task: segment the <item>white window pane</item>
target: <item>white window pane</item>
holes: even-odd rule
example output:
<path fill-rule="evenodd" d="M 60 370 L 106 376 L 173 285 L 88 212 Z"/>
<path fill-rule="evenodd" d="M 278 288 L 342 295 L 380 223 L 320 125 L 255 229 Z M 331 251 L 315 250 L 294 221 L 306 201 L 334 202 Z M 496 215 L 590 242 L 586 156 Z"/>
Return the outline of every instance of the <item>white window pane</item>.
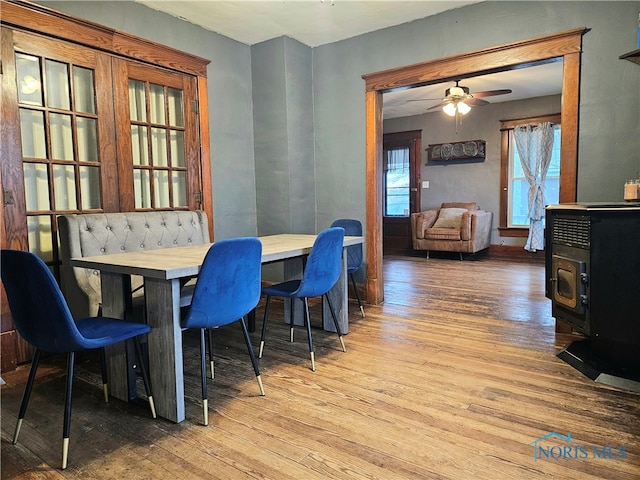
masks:
<path fill-rule="evenodd" d="M 147 128 L 142 126 L 133 125 L 131 126 L 132 148 L 132 161 L 134 165 L 149 165 L 148 157 L 147 136 Z"/>
<path fill-rule="evenodd" d="M 85 162 L 99 162 L 97 144 L 96 121 L 95 119 L 90 118 L 76 117 L 78 149 L 78 160 Z"/>
<path fill-rule="evenodd" d="M 151 208 L 151 200 L 150 185 L 149 172 L 146 170 L 134 169 L 134 184 L 135 204 L 135 208 Z"/>
<path fill-rule="evenodd" d="M 144 82 L 133 80 L 129 80 L 129 95 L 130 117 L 131 121 L 146 121 L 146 109 L 145 86 Z"/>
<path fill-rule="evenodd" d="M 185 167 L 185 156 L 184 131 L 173 131 L 173 129 L 170 133 L 171 137 L 171 152 L 172 166 L 176 167 Z"/>
<path fill-rule="evenodd" d="M 171 126 L 184 126 L 183 112 L 182 95 L 182 91 L 177 89 L 169 88 L 168 91 L 169 124 Z"/>
<path fill-rule="evenodd" d="M 40 70 L 40 65 L 38 57 L 16 53 L 16 66 L 18 82 L 18 101 L 23 104 L 43 106 L 42 93 L 42 82 Z"/>
<path fill-rule="evenodd" d="M 174 171 L 172 175 L 174 207 L 188 206 L 187 200 L 186 185 L 186 172 L 182 171 Z"/>
<path fill-rule="evenodd" d="M 53 261 L 53 249 L 51 227 L 51 221 L 49 215 L 43 215 L 39 216 L 27 216 L 27 223 L 29 247 L 29 251 L 39 256 L 43 261 L 48 262 Z"/>
<path fill-rule="evenodd" d="M 94 81 L 93 70 L 76 66 L 74 66 L 73 69 L 75 111 L 87 113 L 95 113 L 94 94 Z"/>
<path fill-rule="evenodd" d="M 150 111 L 151 123 L 160 124 L 165 124 L 165 115 L 164 92 L 164 87 L 161 85 L 150 84 Z"/>
<path fill-rule="evenodd" d="M 96 167 L 81 166 L 79 170 L 80 174 L 80 182 L 82 209 L 97 209 L 101 208 L 100 168 Z"/>
<path fill-rule="evenodd" d="M 155 204 L 155 208 L 163 208 L 170 207 L 169 186 L 168 175 L 168 171 L 163 170 L 159 171 L 157 169 L 154 173 L 154 182 Z"/>
<path fill-rule="evenodd" d="M 53 177 L 55 210 L 75 210 L 77 206 L 76 200 L 75 175 L 73 166 L 65 165 L 53 165 Z"/>
<path fill-rule="evenodd" d="M 152 157 L 154 166 L 168 166 L 168 163 L 166 130 L 159 128 L 151 128 L 152 144 Z"/>
<path fill-rule="evenodd" d="M 49 185 L 46 165 L 42 164 L 27 163 L 23 163 L 25 190 L 26 207 L 27 211 L 41 211 L 50 209 L 49 192 Z"/>
<path fill-rule="evenodd" d="M 71 121 L 71 116 L 51 113 L 49 117 L 50 121 L 51 145 L 51 158 L 59 160 L 73 160 L 73 145 Z"/>
<path fill-rule="evenodd" d="M 66 110 L 70 110 L 70 97 L 69 80 L 67 64 L 49 60 L 45 61 L 46 78 L 47 106 Z"/>
<path fill-rule="evenodd" d="M 38 158 L 42 159 L 47 158 L 46 151 L 46 142 L 44 124 L 44 113 L 20 108 L 21 138 L 23 157 L 30 158 Z"/>

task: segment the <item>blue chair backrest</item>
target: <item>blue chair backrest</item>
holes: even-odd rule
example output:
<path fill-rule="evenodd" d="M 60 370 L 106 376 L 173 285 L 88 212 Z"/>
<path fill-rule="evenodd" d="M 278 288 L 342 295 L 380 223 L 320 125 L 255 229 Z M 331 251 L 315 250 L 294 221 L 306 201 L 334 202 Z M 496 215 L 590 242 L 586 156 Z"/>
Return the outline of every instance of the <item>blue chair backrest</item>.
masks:
<path fill-rule="evenodd" d="M 30 344 L 38 349 L 52 353 L 65 353 L 90 348 L 76 326 L 65 299 L 52 273 L 43 261 L 33 253 L 14 250 L 2 250 L 0 254 L 1 268 L 1 275 L 14 323 L 21 336 Z"/>
<path fill-rule="evenodd" d="M 349 272 L 356 272 L 361 268 L 363 261 L 363 248 L 361 243 L 357 245 L 352 245 L 346 248 L 347 252 L 347 266 Z M 332 223 L 331 227 L 342 227 L 345 231 L 345 236 L 362 236 L 363 232 L 363 228 L 361 222 L 355 219 L 337 219 Z"/>
<path fill-rule="evenodd" d="M 344 229 L 340 227 L 333 227 L 322 231 L 318 234 L 307 260 L 301 283 L 296 293 L 297 297 L 314 297 L 323 295 L 331 289 L 336 283 L 340 275 L 342 266 L 342 253 L 344 238 Z"/>
<path fill-rule="evenodd" d="M 211 246 L 206 255 L 197 279 L 189 312 L 182 322 L 183 328 L 211 328 L 228 324 L 238 320 L 255 308 L 259 301 L 261 293 L 261 270 L 262 244 L 257 237 L 244 237 L 217 241 Z"/>

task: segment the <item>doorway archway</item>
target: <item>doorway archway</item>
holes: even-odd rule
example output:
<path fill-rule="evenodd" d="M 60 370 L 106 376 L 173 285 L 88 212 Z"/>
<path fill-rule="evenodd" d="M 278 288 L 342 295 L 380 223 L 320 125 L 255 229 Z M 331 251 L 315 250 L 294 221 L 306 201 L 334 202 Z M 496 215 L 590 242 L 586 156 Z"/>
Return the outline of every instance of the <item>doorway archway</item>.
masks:
<path fill-rule="evenodd" d="M 577 186 L 576 182 L 578 143 L 578 128 L 581 40 L 587 29 L 583 27 L 558 33 L 425 62 L 368 74 L 361 76 L 365 81 L 366 137 L 366 248 L 367 271 L 366 288 L 367 301 L 372 304 L 381 304 L 384 299 L 384 283 L 382 275 L 382 141 L 383 137 L 382 94 L 398 89 L 419 86 L 473 76 L 526 67 L 540 62 L 563 60 L 562 101 L 561 113 L 563 121 L 563 133 L 561 143 L 561 164 L 560 203 L 576 201 Z"/>

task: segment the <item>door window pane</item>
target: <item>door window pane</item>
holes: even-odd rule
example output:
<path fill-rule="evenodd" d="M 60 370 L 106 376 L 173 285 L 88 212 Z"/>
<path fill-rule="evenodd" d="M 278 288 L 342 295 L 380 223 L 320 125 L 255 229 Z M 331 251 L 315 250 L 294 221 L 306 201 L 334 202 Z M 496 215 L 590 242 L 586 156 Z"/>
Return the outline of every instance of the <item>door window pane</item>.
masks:
<path fill-rule="evenodd" d="M 43 159 L 47 158 L 46 149 L 46 144 L 44 118 L 44 113 L 21 108 L 20 111 L 22 154 L 23 152 L 23 157 Z"/>
<path fill-rule="evenodd" d="M 182 171 L 174 171 L 172 175 L 173 190 L 174 206 L 188 206 L 187 198 L 186 177 L 186 172 Z"/>
<path fill-rule="evenodd" d="M 159 128 L 151 128 L 152 140 L 152 157 L 154 166 L 168 166 L 167 144 L 166 141 L 166 130 Z"/>
<path fill-rule="evenodd" d="M 101 208 L 100 168 L 96 167 L 82 166 L 79 168 L 80 178 L 80 186 L 83 209 L 97 209 Z"/>
<path fill-rule="evenodd" d="M 170 132 L 171 138 L 171 151 L 172 167 L 185 167 L 185 156 L 184 131 L 177 131 L 173 130 Z"/>
<path fill-rule="evenodd" d="M 182 91 L 174 88 L 169 88 L 168 92 L 169 126 L 175 126 L 180 127 L 184 126 L 183 110 Z"/>
<path fill-rule="evenodd" d="M 44 262 L 51 262 L 53 259 L 53 249 L 52 238 L 51 219 L 49 215 L 41 215 L 37 216 L 27 216 L 27 222 L 29 251 L 39 256 Z"/>
<path fill-rule="evenodd" d="M 70 110 L 70 97 L 68 69 L 68 64 L 47 60 L 45 62 L 46 79 L 47 101 L 47 106 L 66 110 Z"/>
<path fill-rule="evenodd" d="M 129 80 L 129 93 L 130 119 L 133 121 L 146 121 L 146 109 L 145 86 L 144 82 L 133 80 Z"/>
<path fill-rule="evenodd" d="M 15 57 L 18 83 L 18 99 L 20 103 L 25 104 L 42 106 L 43 104 L 41 87 L 42 83 L 39 58 L 34 56 L 17 53 Z"/>
<path fill-rule="evenodd" d="M 150 84 L 149 88 L 150 90 L 150 113 L 151 123 L 160 124 L 165 124 L 165 115 L 164 92 L 164 87 L 161 85 Z"/>
<path fill-rule="evenodd" d="M 409 216 L 410 212 L 410 183 L 409 152 L 409 148 L 400 148 L 386 150 L 384 184 L 385 182 L 384 192 L 385 216 Z"/>
<path fill-rule="evenodd" d="M 99 160 L 98 155 L 96 125 L 96 119 L 91 118 L 77 117 L 76 120 L 78 151 L 78 160 L 84 162 L 98 162 Z"/>
<path fill-rule="evenodd" d="M 165 208 L 170 207 L 169 186 L 168 178 L 169 179 L 168 173 L 170 172 L 164 170 L 154 170 L 154 182 L 155 204 L 155 208 Z"/>
<path fill-rule="evenodd" d="M 51 158 L 58 160 L 73 160 L 73 142 L 72 135 L 71 116 L 67 115 L 51 113 L 49 117 L 50 121 L 51 147 Z"/>
<path fill-rule="evenodd" d="M 135 204 L 135 208 L 151 208 L 151 201 L 150 182 L 149 171 L 140 169 L 134 169 L 134 184 Z"/>
<path fill-rule="evenodd" d="M 49 183 L 48 179 L 47 168 L 45 164 L 27 163 L 23 163 L 23 167 L 25 187 L 25 193 L 26 207 L 27 211 L 41 211 L 50 209 L 49 192 Z"/>
<path fill-rule="evenodd" d="M 94 77 L 93 70 L 76 66 L 73 66 L 73 73 L 74 97 L 75 106 L 74 110 L 78 112 L 89 113 L 95 113 Z"/>
<path fill-rule="evenodd" d="M 132 146 L 132 161 L 134 165 L 149 165 L 148 157 L 147 138 L 147 128 L 143 126 L 133 125 L 131 126 Z"/>
<path fill-rule="evenodd" d="M 75 182 L 75 176 L 74 167 L 71 165 L 53 165 L 54 200 L 55 206 L 54 210 L 74 210 L 77 208 Z"/>

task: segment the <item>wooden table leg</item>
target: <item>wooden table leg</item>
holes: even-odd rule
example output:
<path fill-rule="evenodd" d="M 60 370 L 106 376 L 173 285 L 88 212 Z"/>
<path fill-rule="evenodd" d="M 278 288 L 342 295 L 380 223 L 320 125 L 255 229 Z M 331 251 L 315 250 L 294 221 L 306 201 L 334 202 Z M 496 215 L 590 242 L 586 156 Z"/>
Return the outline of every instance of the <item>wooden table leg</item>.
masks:
<path fill-rule="evenodd" d="M 346 249 L 343 248 L 342 267 L 340 276 L 334 287 L 327 294 L 333 307 L 342 335 L 349 333 L 348 314 L 348 282 Z M 326 300 L 323 296 L 323 329 L 327 331 L 336 332 L 335 328 L 329 307 L 326 303 Z"/>
<path fill-rule="evenodd" d="M 182 331 L 180 325 L 180 309 L 179 305 L 180 285 L 179 279 L 168 280 L 145 278 L 145 290 L 147 323 L 153 328 L 148 336 L 149 362 L 149 372 L 156 408 L 157 414 L 177 423 L 185 420 L 183 362 L 182 339 Z"/>

